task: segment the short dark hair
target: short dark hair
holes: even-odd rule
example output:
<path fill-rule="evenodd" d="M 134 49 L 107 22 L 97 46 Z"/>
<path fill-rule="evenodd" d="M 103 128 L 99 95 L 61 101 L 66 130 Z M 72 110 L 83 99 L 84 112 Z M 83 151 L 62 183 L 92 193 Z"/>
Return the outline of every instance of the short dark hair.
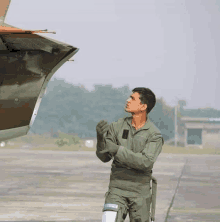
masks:
<path fill-rule="evenodd" d="M 156 97 L 154 93 L 148 88 L 142 87 L 137 87 L 132 90 L 133 94 L 134 92 L 138 92 L 140 95 L 140 99 L 142 104 L 147 104 L 147 113 L 150 113 L 151 109 L 152 110 L 156 103 Z"/>

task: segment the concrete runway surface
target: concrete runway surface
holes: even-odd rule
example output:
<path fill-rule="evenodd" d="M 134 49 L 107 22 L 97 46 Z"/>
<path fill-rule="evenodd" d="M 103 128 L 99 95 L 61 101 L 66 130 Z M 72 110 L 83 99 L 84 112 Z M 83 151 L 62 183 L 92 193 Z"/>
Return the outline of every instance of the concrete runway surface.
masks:
<path fill-rule="evenodd" d="M 104 204 L 104 194 L 108 190 L 111 162 L 107 163 L 102 163 L 96 156 L 94 152 L 73 152 L 51 151 L 36 151 L 21 149 L 0 149 L 0 164 L 1 168 L 0 181 L 0 221 L 101 221 L 103 202 Z M 160 154 L 157 161 L 154 166 L 153 175 L 157 178 L 158 182 L 156 213 L 156 218 L 155 222 L 188 222 L 186 221 L 213 222 L 220 221 L 220 156 L 210 155 L 194 155 L 170 154 Z M 129 221 L 128 215 L 125 221 Z"/>

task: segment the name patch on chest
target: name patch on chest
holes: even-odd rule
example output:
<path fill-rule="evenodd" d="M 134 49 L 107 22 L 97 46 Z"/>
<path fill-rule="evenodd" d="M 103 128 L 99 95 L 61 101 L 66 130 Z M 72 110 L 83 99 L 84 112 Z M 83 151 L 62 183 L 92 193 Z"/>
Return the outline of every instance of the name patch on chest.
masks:
<path fill-rule="evenodd" d="M 127 139 L 128 137 L 129 130 L 124 130 L 123 133 L 122 137 L 123 139 Z"/>

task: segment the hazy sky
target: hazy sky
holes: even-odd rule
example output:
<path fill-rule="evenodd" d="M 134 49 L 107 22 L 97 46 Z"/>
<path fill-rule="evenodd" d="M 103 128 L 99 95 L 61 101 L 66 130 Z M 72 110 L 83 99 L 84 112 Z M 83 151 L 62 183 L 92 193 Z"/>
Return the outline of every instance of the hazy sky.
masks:
<path fill-rule="evenodd" d="M 12 25 L 27 29 L 42 29 L 55 30 L 57 34 L 46 34 L 48 36 L 80 48 L 75 57 L 75 61 L 66 63 L 57 71 L 54 77 L 61 78 L 76 85 L 83 84 L 87 89 L 92 90 L 94 84 L 111 84 L 115 87 L 129 85 L 130 89 L 142 86 L 152 89 L 158 97 L 162 96 L 169 105 L 175 105 L 178 98 L 187 100 L 187 108 L 197 108 L 212 107 L 220 110 L 220 0 L 64 0 L 60 1 L 50 0 L 39 0 L 35 1 L 25 0 L 12 0 L 6 21 Z"/>

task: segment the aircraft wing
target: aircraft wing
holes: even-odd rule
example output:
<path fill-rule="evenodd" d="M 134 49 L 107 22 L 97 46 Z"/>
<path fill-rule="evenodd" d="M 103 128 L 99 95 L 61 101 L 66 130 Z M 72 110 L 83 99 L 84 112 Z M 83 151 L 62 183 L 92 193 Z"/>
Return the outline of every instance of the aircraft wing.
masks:
<path fill-rule="evenodd" d="M 68 44 L 35 34 L 36 31 L 18 29 L 4 23 L 0 28 L 0 141 L 2 141 L 17 137 L 22 136 L 27 134 L 35 119 L 43 96 L 45 92 L 47 84 L 55 72 L 79 50 L 79 49 Z M 0 7 L 1 8 L 2 0 L 1 0 Z"/>
<path fill-rule="evenodd" d="M 0 0 L 0 25 L 1 25 L 3 24 L 8 10 L 11 0 Z"/>

